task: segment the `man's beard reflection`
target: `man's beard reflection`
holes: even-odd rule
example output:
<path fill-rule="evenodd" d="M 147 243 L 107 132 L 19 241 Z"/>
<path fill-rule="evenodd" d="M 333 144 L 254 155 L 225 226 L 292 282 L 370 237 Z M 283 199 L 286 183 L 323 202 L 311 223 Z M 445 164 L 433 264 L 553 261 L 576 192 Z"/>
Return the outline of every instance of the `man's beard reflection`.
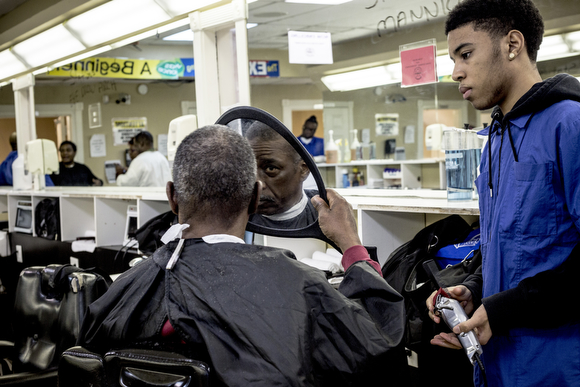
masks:
<path fill-rule="evenodd" d="M 277 213 L 278 207 L 278 203 L 276 199 L 274 197 L 266 195 L 261 195 L 260 197 L 260 201 L 258 207 L 258 213 L 260 213 L 266 215 L 272 215 L 276 213 Z"/>

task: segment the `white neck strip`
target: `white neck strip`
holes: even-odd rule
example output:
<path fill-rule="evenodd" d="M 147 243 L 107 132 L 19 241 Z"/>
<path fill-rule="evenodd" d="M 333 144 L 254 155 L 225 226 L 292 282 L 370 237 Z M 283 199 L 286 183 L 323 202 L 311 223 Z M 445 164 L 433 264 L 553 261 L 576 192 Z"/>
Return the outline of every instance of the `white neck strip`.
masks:
<path fill-rule="evenodd" d="M 211 234 L 213 235 L 208 235 L 201 238 L 208 244 L 227 243 L 238 243 L 245 244 L 244 240 L 235 236 L 227 234 Z"/>

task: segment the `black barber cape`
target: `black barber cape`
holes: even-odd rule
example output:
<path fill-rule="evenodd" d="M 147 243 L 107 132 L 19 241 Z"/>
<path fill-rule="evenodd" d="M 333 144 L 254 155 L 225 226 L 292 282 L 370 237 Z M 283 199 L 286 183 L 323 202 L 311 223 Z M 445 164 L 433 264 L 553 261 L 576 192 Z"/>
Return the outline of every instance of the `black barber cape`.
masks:
<path fill-rule="evenodd" d="M 166 266 L 177 244 L 177 240 L 160 248 L 150 258 L 121 275 L 104 295 L 91 305 L 80 334 L 79 345 L 101 352 L 114 348 L 128 348 L 134 344 L 160 340 L 162 327 L 168 318 L 177 333 L 175 340 L 193 348 L 205 347 L 205 356 L 200 351 L 198 359 L 209 362 L 213 379 L 226 386 L 301 386 L 348 385 L 367 386 L 376 384 L 391 385 L 406 368 L 406 358 L 400 344 L 404 330 L 404 301 L 368 263 L 360 262 L 350 267 L 338 291 L 329 285 L 322 271 L 298 262 L 290 251 L 270 247 L 230 243 L 208 244 L 200 239 L 188 239 L 174 268 L 166 271 Z"/>

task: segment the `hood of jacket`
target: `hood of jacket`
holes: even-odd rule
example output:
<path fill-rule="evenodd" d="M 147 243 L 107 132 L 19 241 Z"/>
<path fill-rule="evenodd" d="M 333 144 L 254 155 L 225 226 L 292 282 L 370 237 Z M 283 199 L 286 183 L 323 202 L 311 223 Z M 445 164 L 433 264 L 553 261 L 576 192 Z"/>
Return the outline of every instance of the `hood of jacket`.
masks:
<path fill-rule="evenodd" d="M 580 102 L 580 84 L 577 79 L 567 74 L 559 74 L 534 85 L 518 100 L 512 109 L 504 117 L 499 106 L 495 107 L 492 113 L 492 117 L 494 117 L 503 124 L 508 120 L 513 119 L 528 114 L 540 111 L 558 102 L 565 100 L 572 100 Z"/>

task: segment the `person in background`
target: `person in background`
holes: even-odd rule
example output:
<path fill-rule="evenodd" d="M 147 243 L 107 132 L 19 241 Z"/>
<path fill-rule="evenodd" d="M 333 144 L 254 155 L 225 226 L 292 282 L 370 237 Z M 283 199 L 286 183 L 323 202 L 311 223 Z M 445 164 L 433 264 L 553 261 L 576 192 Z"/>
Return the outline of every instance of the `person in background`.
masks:
<path fill-rule="evenodd" d="M 314 157 L 324 156 L 324 141 L 322 138 L 314 137 L 316 131 L 318 126 L 317 117 L 313 115 L 305 121 L 302 130 L 302 134 L 298 137 L 299 141 L 303 144 L 307 151 Z M 317 159 L 314 160 L 318 161 Z"/>
<path fill-rule="evenodd" d="M 12 165 L 15 160 L 18 156 L 17 147 L 17 136 L 15 131 L 9 136 L 9 141 L 12 151 L 8 155 L 4 161 L 0 165 L 0 186 L 13 186 Z"/>
<path fill-rule="evenodd" d="M 132 159 L 129 169 L 117 164 L 116 167 L 116 185 L 123 186 L 156 187 L 161 187 L 165 186 L 167 182 L 171 180 L 169 164 L 167 158 L 157 151 L 153 151 L 153 137 L 148 131 L 142 131 L 132 138 L 130 142 L 130 155 Z"/>
<path fill-rule="evenodd" d="M 14 132 L 10 135 L 9 140 L 12 151 L 8 155 L 4 161 L 0 165 L 0 186 L 13 186 L 13 173 L 12 166 L 14 162 L 18 157 L 17 146 L 17 134 L 18 133 Z M 45 186 L 55 186 L 49 175 L 45 175 Z"/>
<path fill-rule="evenodd" d="M 59 174 L 52 173 L 51 178 L 55 186 L 103 186 L 103 181 L 95 176 L 87 166 L 74 161 L 77 149 L 76 145 L 70 141 L 63 141 L 60 145 L 59 150 L 62 160 L 59 164 Z"/>
<path fill-rule="evenodd" d="M 337 290 L 329 284 L 322 271 L 298 262 L 292 252 L 274 247 L 245 244 L 243 239 L 249 216 L 257 210 L 262 184 L 256 178 L 256 159 L 248 142 L 239 133 L 221 125 L 210 125 L 193 131 L 180 144 L 174 160 L 173 182 L 167 182 L 167 196 L 172 209 L 180 221 L 164 234 L 165 244 L 146 260 L 121 275 L 101 298 L 89 306 L 77 343 L 96 352 L 133 346 L 168 348 L 209 364 L 211 386 L 347 386 L 404 385 L 408 361 L 400 344 L 404 333 L 404 300 L 383 280 L 378 262 L 372 261 L 359 239 L 351 205 L 332 190 L 328 191 L 329 205 L 316 195 L 311 201 L 319 214 L 321 230 L 344 251 L 342 261 L 346 276 Z"/>
<path fill-rule="evenodd" d="M 484 373 L 475 367 L 474 383 L 478 386 L 486 383 L 491 386 L 579 386 L 580 380 L 580 335 L 580 313 L 576 307 L 577 279 L 580 267 L 580 83 L 572 76 L 560 74 L 542 81 L 536 61 L 544 30 L 542 17 L 532 0 L 463 0 L 449 13 L 445 27 L 450 58 L 454 61 L 453 79 L 458 82 L 460 94 L 478 110 L 493 109 L 491 125 L 479 133 L 489 137 L 481 156 L 480 173 L 476 181 L 479 196 L 482 263 L 481 274 L 470 277 L 461 285 L 447 289 L 451 296 L 462 302 L 470 318 L 453 329 L 456 334 L 474 330 L 483 346 Z M 430 342 L 446 347 L 460 348 L 456 335 L 441 333 Z M 440 322 L 440 317 L 435 314 L 431 297 L 425 301 L 434 322 Z"/>

